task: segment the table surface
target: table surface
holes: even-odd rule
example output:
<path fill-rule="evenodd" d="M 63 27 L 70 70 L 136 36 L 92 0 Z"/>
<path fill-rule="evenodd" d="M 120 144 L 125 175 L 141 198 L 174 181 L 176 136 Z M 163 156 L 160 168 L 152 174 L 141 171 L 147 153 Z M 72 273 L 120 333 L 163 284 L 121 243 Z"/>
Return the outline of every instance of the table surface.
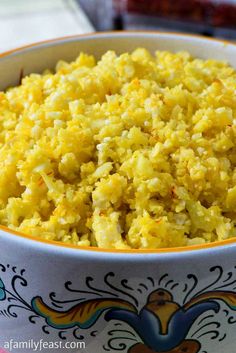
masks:
<path fill-rule="evenodd" d="M 39 0 L 35 1 L 29 0 L 0 0 L 0 52 L 35 42 L 63 36 L 91 32 L 95 30 L 84 13 L 76 0 Z"/>

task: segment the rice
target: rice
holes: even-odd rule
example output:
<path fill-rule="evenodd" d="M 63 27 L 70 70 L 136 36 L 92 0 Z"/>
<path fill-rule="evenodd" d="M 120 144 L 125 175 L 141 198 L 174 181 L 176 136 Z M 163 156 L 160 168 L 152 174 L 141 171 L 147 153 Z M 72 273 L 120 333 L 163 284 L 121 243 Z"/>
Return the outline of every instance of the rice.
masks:
<path fill-rule="evenodd" d="M 97 63 L 94 57 L 81 53 L 73 63 L 59 61 L 54 72 L 48 70 L 41 74 L 31 74 L 23 79 L 21 85 L 0 93 L 0 223 L 12 229 L 44 239 L 77 245 L 119 249 L 164 248 L 201 244 L 224 240 L 235 236 L 236 206 L 236 71 L 225 62 L 192 58 L 188 52 L 176 53 L 157 51 L 153 57 L 147 50 L 140 48 L 130 54 L 126 53 L 119 56 L 109 50 Z"/>

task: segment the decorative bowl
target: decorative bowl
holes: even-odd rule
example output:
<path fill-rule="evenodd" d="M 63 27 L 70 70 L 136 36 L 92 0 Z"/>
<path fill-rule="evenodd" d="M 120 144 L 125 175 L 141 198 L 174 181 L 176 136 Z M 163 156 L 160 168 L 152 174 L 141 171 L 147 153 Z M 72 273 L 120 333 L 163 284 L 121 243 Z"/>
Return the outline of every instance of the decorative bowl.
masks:
<path fill-rule="evenodd" d="M 232 240 L 202 246 L 148 251 L 114 251 L 91 248 L 78 248 L 60 243 L 45 241 L 0 227 L 0 345 L 4 350 L 16 352 L 76 352 L 99 353 L 108 352 L 147 353 L 159 352 L 164 353 L 235 353 L 236 347 L 236 241 Z M 130 51 L 141 46 L 153 51 L 157 49 L 174 51 L 187 50 L 193 55 L 198 57 L 224 59 L 236 67 L 236 45 L 189 35 L 148 32 L 123 32 L 94 34 L 58 39 L 21 48 L 1 55 L 0 64 L 1 90 L 18 83 L 22 73 L 41 72 L 43 69 L 53 67 L 59 59 L 72 60 L 81 50 L 99 56 L 111 48 L 119 52 Z"/>

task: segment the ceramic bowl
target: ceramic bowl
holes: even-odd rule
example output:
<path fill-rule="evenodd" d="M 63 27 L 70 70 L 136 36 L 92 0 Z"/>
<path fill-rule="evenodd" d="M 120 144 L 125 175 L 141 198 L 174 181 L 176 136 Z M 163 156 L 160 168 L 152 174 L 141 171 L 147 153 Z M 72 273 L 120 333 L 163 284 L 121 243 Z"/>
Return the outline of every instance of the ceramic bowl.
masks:
<path fill-rule="evenodd" d="M 29 352 L 40 351 L 56 353 L 75 352 L 99 353 L 106 352 L 150 353 L 158 352 L 175 353 L 236 353 L 236 244 L 234 240 L 203 246 L 155 251 L 117 251 L 101 250 L 90 248 L 82 249 L 57 243 L 44 242 L 30 236 L 15 233 L 8 229 L 1 227 L 0 234 L 0 347 L 16 352 Z M 141 46 L 153 51 L 158 49 L 175 51 L 188 50 L 192 55 L 204 58 L 213 58 L 226 60 L 236 67 L 236 46 L 228 43 L 192 36 L 163 33 L 122 32 L 95 34 L 58 39 L 22 48 L 2 55 L 0 59 L 0 88 L 4 89 L 9 86 L 18 84 L 20 76 L 33 72 L 39 72 L 46 68 L 53 67 L 59 59 L 72 60 L 81 50 L 99 56 L 111 48 L 119 52 L 130 51 Z"/>

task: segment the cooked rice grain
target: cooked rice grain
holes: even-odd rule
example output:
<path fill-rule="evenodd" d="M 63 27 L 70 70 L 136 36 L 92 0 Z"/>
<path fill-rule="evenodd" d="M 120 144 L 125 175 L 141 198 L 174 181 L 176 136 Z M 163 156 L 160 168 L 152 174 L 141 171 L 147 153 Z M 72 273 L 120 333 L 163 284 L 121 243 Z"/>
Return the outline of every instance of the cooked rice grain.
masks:
<path fill-rule="evenodd" d="M 59 241 L 80 246 L 95 246 L 105 248 L 133 249 L 174 247 L 215 242 L 235 236 L 236 202 L 236 71 L 225 62 L 192 58 L 188 52 L 172 53 L 158 50 L 153 57 L 147 50 L 139 48 L 130 54 L 126 53 L 119 56 L 110 50 L 97 63 L 92 56 L 82 54 L 72 63 L 58 62 L 55 72 L 45 71 L 42 75 L 32 74 L 24 78 L 21 85 L 0 93 L 0 223 L 12 229 L 48 240 Z"/>

